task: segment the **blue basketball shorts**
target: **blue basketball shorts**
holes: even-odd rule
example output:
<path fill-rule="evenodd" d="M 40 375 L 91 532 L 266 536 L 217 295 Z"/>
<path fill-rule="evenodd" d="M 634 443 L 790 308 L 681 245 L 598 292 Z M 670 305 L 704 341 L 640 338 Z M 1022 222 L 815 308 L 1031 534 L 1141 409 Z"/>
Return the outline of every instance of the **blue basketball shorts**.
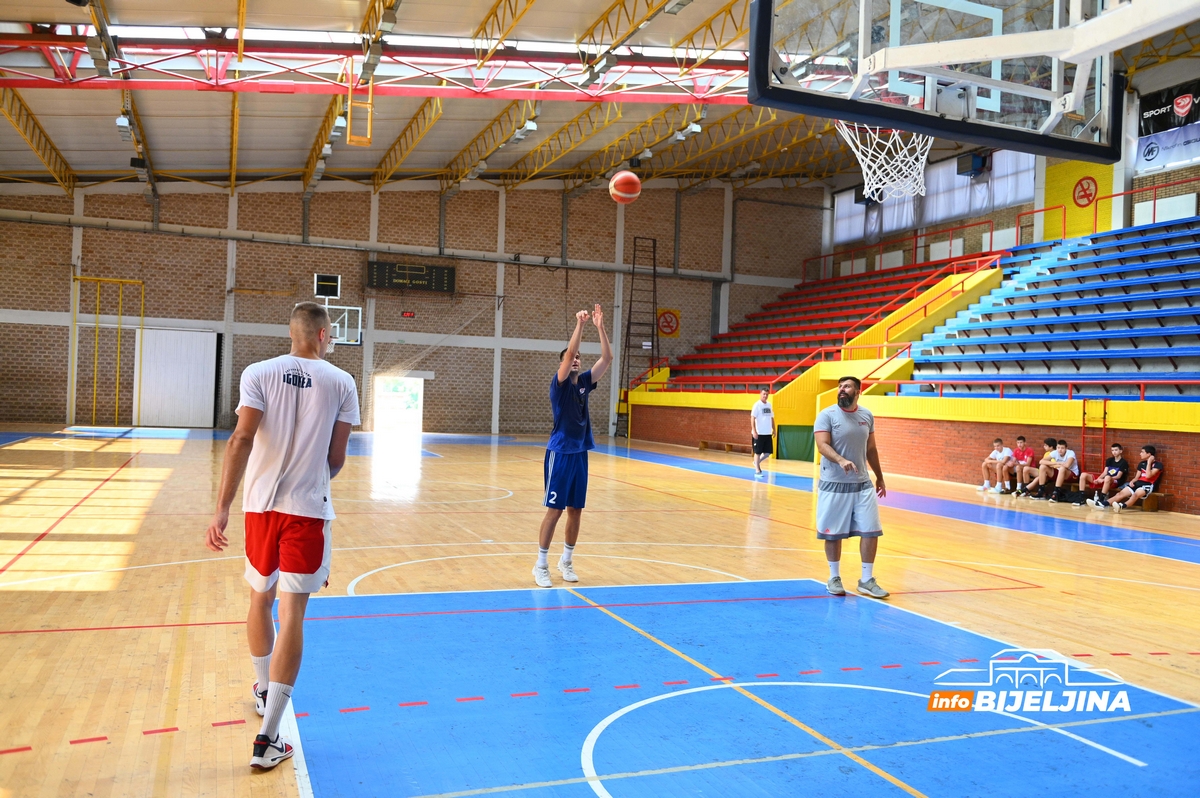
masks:
<path fill-rule="evenodd" d="M 577 453 L 566 454 L 548 449 L 545 454 L 544 467 L 544 478 L 545 492 L 543 502 L 544 506 L 560 510 L 569 507 L 583 509 L 585 505 L 588 481 L 588 455 L 586 451 Z"/>

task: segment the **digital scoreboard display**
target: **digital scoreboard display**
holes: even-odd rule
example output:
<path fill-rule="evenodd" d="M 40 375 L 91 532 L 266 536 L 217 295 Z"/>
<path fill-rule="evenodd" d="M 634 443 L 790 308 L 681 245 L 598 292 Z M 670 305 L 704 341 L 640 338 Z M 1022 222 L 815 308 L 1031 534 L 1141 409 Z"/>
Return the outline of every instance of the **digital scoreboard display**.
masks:
<path fill-rule="evenodd" d="M 403 289 L 429 291 L 444 293 L 455 293 L 456 267 L 394 263 L 375 261 L 367 263 L 367 286 L 371 288 L 384 289 Z"/>

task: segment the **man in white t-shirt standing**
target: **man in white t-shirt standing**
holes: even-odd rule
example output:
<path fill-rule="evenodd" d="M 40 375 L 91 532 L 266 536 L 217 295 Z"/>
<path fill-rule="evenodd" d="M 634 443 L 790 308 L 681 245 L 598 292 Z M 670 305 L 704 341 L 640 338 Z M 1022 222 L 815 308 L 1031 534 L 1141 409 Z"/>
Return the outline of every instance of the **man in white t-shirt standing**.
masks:
<path fill-rule="evenodd" d="M 774 446 L 773 441 L 775 430 L 775 424 L 772 408 L 769 402 L 770 394 L 769 389 L 764 388 L 761 392 L 759 401 L 755 402 L 751 412 L 752 420 L 752 435 L 754 458 L 754 464 L 756 476 L 764 475 L 760 464 L 774 453 Z"/>
<path fill-rule="evenodd" d="M 244 575 L 251 588 L 247 635 L 257 679 L 252 689 L 263 724 L 254 742 L 250 767 L 266 771 L 292 756 L 294 750 L 279 734 L 279 724 L 288 706 L 301 662 L 304 616 L 309 596 L 328 582 L 331 549 L 330 522 L 334 518 L 329 481 L 342 469 L 352 426 L 360 422 L 355 382 L 348 373 L 322 360 L 331 345 L 331 323 L 325 307 L 306 301 L 295 306 L 290 319 L 291 354 L 252 364 L 241 373 L 238 422 L 226 448 L 216 510 L 206 533 L 206 545 L 215 552 L 226 549 L 229 509 L 244 474 L 246 482 L 243 497 L 246 562 Z M 271 612 L 279 590 L 279 635 L 277 641 Z"/>

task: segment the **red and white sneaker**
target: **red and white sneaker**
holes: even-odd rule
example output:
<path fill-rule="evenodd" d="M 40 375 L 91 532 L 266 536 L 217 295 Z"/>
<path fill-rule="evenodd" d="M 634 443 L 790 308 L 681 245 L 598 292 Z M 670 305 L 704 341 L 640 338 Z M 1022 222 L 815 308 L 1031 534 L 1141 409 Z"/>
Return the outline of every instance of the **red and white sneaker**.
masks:
<path fill-rule="evenodd" d="M 284 741 L 279 734 L 273 742 L 265 734 L 258 734 L 255 739 L 253 747 L 253 753 L 250 763 L 251 768 L 262 770 L 268 770 L 294 755 L 294 750 L 292 746 Z"/>
<path fill-rule="evenodd" d="M 254 695 L 256 712 L 260 717 L 265 715 L 266 702 L 267 698 L 267 690 L 263 689 L 260 693 L 258 684 L 256 681 L 251 688 Z"/>

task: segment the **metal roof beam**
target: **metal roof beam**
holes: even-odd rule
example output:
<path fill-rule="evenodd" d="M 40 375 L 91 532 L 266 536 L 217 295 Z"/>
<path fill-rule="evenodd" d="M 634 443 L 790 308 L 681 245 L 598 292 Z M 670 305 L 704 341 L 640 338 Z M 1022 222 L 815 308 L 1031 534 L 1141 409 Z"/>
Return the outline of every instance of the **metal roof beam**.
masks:
<path fill-rule="evenodd" d="M 342 117 L 345 98 L 341 93 L 331 98 L 312 146 L 302 174 L 302 183 L 306 196 L 311 196 L 325 171 L 327 157 L 331 154 L 333 143 L 340 139 L 347 124 Z"/>
<path fill-rule="evenodd" d="M 622 117 L 622 108 L 620 104 L 604 104 L 596 103 L 560 128 L 514 164 L 501 175 L 501 181 L 507 190 L 531 180 L 558 160 L 581 145 L 592 136 L 608 128 Z"/>
<path fill-rule="evenodd" d="M 0 110 L 9 121 L 65 192 L 72 197 L 78 180 L 74 171 L 42 127 L 35 115 L 15 89 L 0 89 Z"/>
<path fill-rule="evenodd" d="M 824 160 L 832 167 L 839 163 L 845 166 L 852 166 L 854 162 L 838 135 L 831 120 L 808 117 L 795 117 L 717 152 L 713 157 L 682 172 L 680 190 L 686 190 L 717 177 L 726 177 L 750 164 L 759 163 L 783 156 L 790 169 L 810 168 Z M 745 185 L 782 174 L 775 164 L 766 170 L 760 169 L 739 178 L 739 186 Z M 826 174 L 823 170 L 820 176 L 829 176 L 838 171 L 839 166 Z"/>
<path fill-rule="evenodd" d="M 443 114 L 443 103 L 440 97 L 429 97 L 421 106 L 382 158 L 372 174 L 373 191 L 378 192 Z"/>
<path fill-rule="evenodd" d="M 775 110 L 761 106 L 746 106 L 712 123 L 704 125 L 700 133 L 684 140 L 655 155 L 651 162 L 640 175 L 642 180 L 654 179 L 714 153 L 747 136 L 753 135 L 763 128 L 774 125 L 776 118 Z"/>
<path fill-rule="evenodd" d="M 580 51 L 580 58 L 586 64 L 594 66 L 602 62 L 607 54 L 623 44 L 663 10 L 671 0 L 615 0 L 577 40 L 576 44 Z"/>
<path fill-rule="evenodd" d="M 738 41 L 746 39 L 749 33 L 748 16 L 750 0 L 730 0 L 693 30 L 683 36 L 674 47 L 675 57 L 682 75 L 703 64 L 716 53 L 725 50 Z M 777 10 L 786 7 L 793 0 L 781 0 L 776 6 Z"/>
<path fill-rule="evenodd" d="M 240 117 L 240 95 L 235 93 L 232 97 L 231 112 L 230 162 L 230 175 L 229 186 L 231 195 L 235 192 L 237 183 L 237 165 Z"/>
<path fill-rule="evenodd" d="M 535 0 L 497 0 L 472 36 L 478 67 L 483 67 L 503 44 L 504 40 L 509 37 L 522 17 L 532 6 Z"/>
<path fill-rule="evenodd" d="M 674 104 L 654 115 L 605 147 L 589 156 L 574 167 L 571 174 L 565 180 L 565 190 L 572 191 L 606 174 L 632 158 L 636 158 L 645 151 L 660 145 L 690 123 L 698 122 L 702 115 L 702 106 Z"/>
<path fill-rule="evenodd" d="M 444 173 L 438 175 L 442 193 L 455 187 L 492 154 L 512 140 L 519 130 L 527 129 L 526 124 L 536 119 L 540 112 L 540 102 L 527 100 L 512 102 L 498 115 L 451 160 Z"/>

